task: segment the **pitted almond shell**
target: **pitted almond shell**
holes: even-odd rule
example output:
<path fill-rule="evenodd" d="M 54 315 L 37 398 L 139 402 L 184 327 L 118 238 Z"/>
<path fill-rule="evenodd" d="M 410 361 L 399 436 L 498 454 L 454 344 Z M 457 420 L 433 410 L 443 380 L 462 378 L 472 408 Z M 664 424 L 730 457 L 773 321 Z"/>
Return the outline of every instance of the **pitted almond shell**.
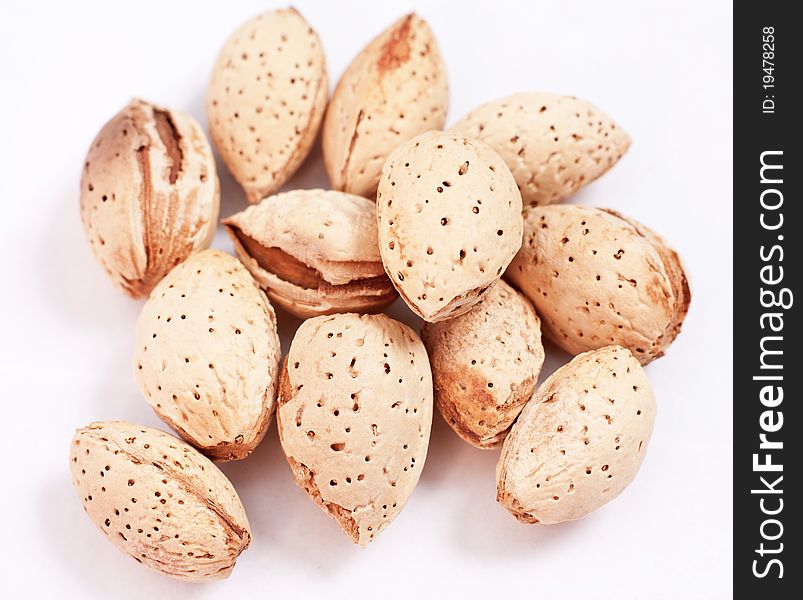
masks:
<path fill-rule="evenodd" d="M 587 101 L 574 97 L 542 92 L 538 93 L 519 93 L 484 104 L 467 115 L 449 129 L 456 134 L 479 139 L 493 147 L 502 157 L 510 169 L 520 189 L 524 205 L 542 205 L 560 202 L 599 177 L 614 165 L 630 147 L 630 137 L 610 117 Z"/>
<path fill-rule="evenodd" d="M 408 327 L 384 315 L 340 314 L 309 319 L 299 327 L 283 365 L 280 386 L 277 422 L 281 443 L 298 485 L 328 514 L 335 519 L 349 537 L 362 546 L 373 540 L 400 512 L 417 484 L 427 454 L 432 416 L 432 379 L 426 351 L 418 336 Z"/>
<path fill-rule="evenodd" d="M 107 123 L 96 136 L 87 155 L 82 176 L 80 201 L 82 222 L 94 255 L 115 284 L 132 297 L 144 297 L 174 267 L 193 253 L 209 246 L 216 228 L 219 206 L 219 188 L 213 155 L 201 127 L 189 115 L 134 99 Z"/>
<path fill-rule="evenodd" d="M 208 250 L 196 255 L 172 271 L 154 290 L 143 308 L 137 323 L 134 368 L 135 379 L 144 396 L 159 416 L 186 440 L 215 460 L 238 460 L 250 454 L 263 438 L 273 414 L 281 351 L 275 314 L 268 300 L 248 272 L 236 258 L 217 250 Z"/>
<path fill-rule="evenodd" d="M 653 231 L 634 220 L 610 209 L 602 209 L 603 211 L 628 223 L 636 230 L 638 234 L 648 240 L 658 253 L 668 276 L 675 300 L 673 321 L 662 339 L 664 349 L 668 347 L 680 332 L 690 305 L 691 297 L 691 292 L 682 259 L 676 251 L 660 236 Z"/>
<path fill-rule="evenodd" d="M 324 54 L 319 37 L 299 12 L 292 7 L 264 13 L 246 22 L 229 37 L 220 51 L 212 72 L 207 99 L 210 135 L 224 162 L 245 191 L 249 202 L 256 202 L 279 189 L 295 172 L 310 152 L 324 115 L 328 92 L 328 79 Z"/>
<path fill-rule="evenodd" d="M 377 216 L 380 250 L 385 270 L 399 293 L 411 309 L 426 321 L 433 322 L 455 317 L 466 312 L 480 300 L 500 277 L 520 247 L 522 238 L 521 198 L 515 181 L 499 155 L 491 148 L 482 142 L 442 132 L 427 132 L 401 145 L 389 157 L 383 169 L 377 196 Z"/>
<path fill-rule="evenodd" d="M 364 198 L 340 192 L 315 189 L 293 191 L 269 197 L 224 221 L 239 257 L 271 299 L 290 313 L 302 318 L 341 312 L 378 312 L 395 300 L 396 293 L 383 268 L 378 246 L 374 203 Z"/>
<path fill-rule="evenodd" d="M 533 302 L 541 318 L 545 335 L 569 353 L 576 354 L 613 344 L 628 348 L 643 365 L 661 356 L 679 333 L 690 302 L 690 289 L 679 256 L 661 238 L 642 225 L 611 211 L 576 205 L 528 207 L 524 212 L 525 226 L 524 244 L 504 276 Z"/>
<path fill-rule="evenodd" d="M 214 464 L 183 442 L 159 430 L 122 421 L 91 424 L 77 431 L 71 445 L 70 465 L 73 484 L 89 517 L 114 545 L 145 566 L 177 579 L 200 582 L 228 578 L 240 553 L 248 547 L 251 539 L 250 526 L 241 502 L 232 484 Z"/>
<path fill-rule="evenodd" d="M 651 386 L 640 364 L 628 350 L 618 346 L 610 346 L 575 357 L 547 379 L 524 409 L 505 440 L 497 468 L 497 500 L 521 522 L 551 524 L 582 518 L 615 498 L 633 481 L 644 458 L 654 425 L 656 406 Z"/>
<path fill-rule="evenodd" d="M 350 64 L 338 82 L 325 117 L 322 136 L 322 146 L 326 168 L 332 188 L 372 198 L 375 193 L 383 164 L 394 148 L 421 133 L 444 126 L 448 105 L 448 89 L 446 69 L 433 33 L 425 21 L 412 13 L 399 19 L 368 44 Z"/>
<path fill-rule="evenodd" d="M 539 319 L 531 303 L 503 281 L 499 281 L 471 310 L 457 317 L 436 323 L 423 323 L 421 335 L 429 356 L 432 367 L 436 405 L 446 421 L 461 438 L 478 448 L 489 449 L 500 446 L 510 427 L 534 391 L 544 358 Z"/>

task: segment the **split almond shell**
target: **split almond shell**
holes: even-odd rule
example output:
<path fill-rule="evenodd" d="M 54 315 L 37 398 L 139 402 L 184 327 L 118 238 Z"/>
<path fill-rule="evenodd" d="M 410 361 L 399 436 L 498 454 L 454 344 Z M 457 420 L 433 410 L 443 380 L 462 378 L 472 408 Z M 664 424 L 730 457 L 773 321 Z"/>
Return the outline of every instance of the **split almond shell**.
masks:
<path fill-rule="evenodd" d="M 87 155 L 81 181 L 81 216 L 87 238 L 95 256 L 114 283 L 133 298 L 145 297 L 171 269 L 192 254 L 209 246 L 216 230 L 219 205 L 219 188 L 212 151 L 199 124 L 187 114 L 134 99 L 103 127 L 93 142 Z"/>
<path fill-rule="evenodd" d="M 411 13 L 399 19 L 368 44 L 349 65 L 337 85 L 329 105 L 323 126 L 322 145 L 326 168 L 332 188 L 372 198 L 376 190 L 383 164 L 390 153 L 400 144 L 426 131 L 444 127 L 448 105 L 448 89 L 446 69 L 433 33 L 425 21 Z"/>
<path fill-rule="evenodd" d="M 77 431 L 71 445 L 70 464 L 73 484 L 89 517 L 115 546 L 142 564 L 171 577 L 196 582 L 227 578 L 239 554 L 248 547 L 251 539 L 250 527 L 242 504 L 232 484 L 214 464 L 185 443 L 159 430 L 122 421 L 91 424 Z"/>
<path fill-rule="evenodd" d="M 342 312 L 378 312 L 397 299 L 395 289 L 386 276 L 380 257 L 374 203 L 364 198 L 341 192 L 315 190 L 296 190 L 271 196 L 224 221 L 239 257 L 273 302 L 292 314 L 302 318 Z"/>

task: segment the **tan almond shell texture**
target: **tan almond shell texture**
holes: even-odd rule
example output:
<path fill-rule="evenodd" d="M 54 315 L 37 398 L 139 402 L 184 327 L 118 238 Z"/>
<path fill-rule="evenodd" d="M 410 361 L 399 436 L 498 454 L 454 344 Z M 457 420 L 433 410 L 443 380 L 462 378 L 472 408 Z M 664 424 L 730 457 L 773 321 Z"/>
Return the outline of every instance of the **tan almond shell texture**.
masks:
<path fill-rule="evenodd" d="M 364 198 L 342 192 L 312 189 L 291 191 L 272 196 L 223 221 L 232 239 L 238 256 L 273 302 L 297 317 L 303 318 L 342 312 L 379 312 L 397 298 L 395 289 L 385 274 L 380 255 L 374 203 Z M 256 244 L 272 253 L 262 260 L 246 244 Z"/>
<path fill-rule="evenodd" d="M 413 330 L 384 315 L 341 314 L 310 319 L 300 325 L 284 362 L 280 383 L 277 419 L 280 440 L 298 485 L 357 543 L 364 547 L 399 514 L 415 487 L 423 468 L 428 448 L 433 408 L 431 371 L 425 348 Z"/>
<path fill-rule="evenodd" d="M 634 479 L 644 458 L 654 424 L 656 405 L 651 386 L 641 366 L 629 351 L 618 346 L 611 346 L 577 356 L 547 379 L 524 409 L 505 440 L 497 468 L 497 500 L 521 522 L 551 524 L 582 518 L 618 496 Z"/>
<path fill-rule="evenodd" d="M 248 272 L 236 258 L 217 250 L 208 250 L 196 255 L 172 271 L 154 290 L 143 308 L 137 323 L 134 368 L 135 379 L 141 391 L 159 416 L 186 440 L 215 460 L 236 460 L 246 457 L 263 438 L 273 414 L 281 351 L 275 315 L 269 301 Z"/>
<path fill-rule="evenodd" d="M 337 84 L 324 121 L 322 137 L 322 147 L 326 168 L 332 188 L 372 198 L 376 190 L 382 167 L 388 155 L 400 144 L 428 130 L 444 128 L 448 105 L 448 88 L 446 68 L 433 33 L 425 21 L 411 13 L 399 19 L 367 45 L 350 64 Z"/>
<path fill-rule="evenodd" d="M 603 174 L 615 164 L 629 148 L 631 138 L 610 117 L 585 100 L 551 93 L 519 93 L 481 105 L 450 128 L 453 133 L 482 140 L 494 148 L 503 158 L 513 174 L 520 189 L 524 205 L 542 205 L 560 202 Z"/>
<path fill-rule="evenodd" d="M 80 197 L 81 217 L 87 238 L 95 256 L 114 283 L 133 298 L 145 297 L 169 270 L 195 252 L 209 247 L 216 228 L 219 208 L 219 188 L 212 151 L 200 126 L 189 115 L 135 99 L 105 124 L 92 143 L 85 160 L 82 176 Z"/>
<path fill-rule="evenodd" d="M 444 419 L 461 438 L 479 448 L 490 449 L 500 446 L 513 422 L 532 395 L 544 361 L 544 351 L 541 339 L 540 322 L 531 303 L 502 280 L 469 311 L 460 316 L 436 323 L 423 323 L 421 335 L 431 361 L 435 402 Z"/>
<path fill-rule="evenodd" d="M 426 321 L 435 322 L 460 315 L 475 305 L 500 277 L 520 247 L 522 239 L 521 197 L 511 173 L 497 153 L 484 143 L 443 132 L 427 132 L 401 145 L 389 157 L 383 169 L 377 196 L 377 213 L 380 250 L 385 270 L 399 293 L 411 309 Z"/>
<path fill-rule="evenodd" d="M 324 115 L 328 93 L 328 80 L 325 57 L 319 37 L 299 12 L 292 8 L 265 12 L 245 23 L 230 36 L 219 53 L 211 75 L 207 98 L 207 111 L 211 137 L 224 162 L 245 191 L 249 202 L 256 202 L 278 190 L 295 172 L 310 152 Z"/>
<path fill-rule="evenodd" d="M 199 582 L 229 577 L 239 554 L 249 546 L 251 539 L 250 526 L 240 499 L 231 483 L 213 463 L 183 442 L 159 430 L 122 421 L 93 423 L 77 431 L 71 445 L 70 464 L 73 484 L 89 517 L 114 545 L 145 566 L 177 579 Z"/>
<path fill-rule="evenodd" d="M 544 334 L 567 352 L 575 354 L 614 344 L 628 348 L 643 365 L 663 355 L 680 330 L 692 295 L 679 257 L 663 240 L 644 226 L 610 211 L 578 205 L 528 207 L 524 212 L 525 231 L 523 246 L 506 272 L 505 278 L 532 300 L 541 318 Z"/>

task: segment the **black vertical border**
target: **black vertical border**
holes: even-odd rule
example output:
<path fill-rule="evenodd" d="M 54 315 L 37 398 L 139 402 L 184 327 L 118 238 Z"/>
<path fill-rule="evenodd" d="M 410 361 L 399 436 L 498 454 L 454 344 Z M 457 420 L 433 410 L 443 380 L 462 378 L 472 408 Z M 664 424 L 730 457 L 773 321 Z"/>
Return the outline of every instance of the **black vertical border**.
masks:
<path fill-rule="evenodd" d="M 800 410 L 801 398 L 799 380 L 803 373 L 799 349 L 803 343 L 797 304 L 803 302 L 796 283 L 803 268 L 799 208 L 802 200 L 800 183 L 803 118 L 800 89 L 803 31 L 794 15 L 797 3 L 752 1 L 734 4 L 734 469 L 734 596 L 750 598 L 801 598 L 800 531 L 800 479 Z M 783 441 L 783 450 L 773 451 L 772 462 L 783 464 L 783 473 L 757 473 L 753 469 L 753 455 L 758 452 L 763 462 L 763 452 L 759 449 L 762 413 L 769 409 L 761 404 L 759 394 L 765 383 L 752 378 L 769 372 L 760 370 L 761 338 L 768 335 L 782 335 L 783 369 L 772 374 L 783 374 L 784 401 L 775 410 L 783 413 L 783 427 L 768 438 Z M 769 186 L 760 184 L 761 152 L 772 150 L 783 150 L 783 184 L 779 187 L 783 194 L 784 225 L 777 231 L 767 231 L 761 227 L 761 192 Z M 761 259 L 761 247 L 766 254 L 774 243 L 783 245 L 783 261 L 770 261 L 784 268 L 784 281 L 774 287 L 761 282 L 761 268 L 769 263 Z M 774 90 L 763 89 L 763 27 L 774 27 Z M 778 290 L 787 286 L 795 296 L 793 306 L 787 310 L 764 308 L 761 304 L 761 288 Z M 783 523 L 783 534 L 777 541 L 762 540 L 761 522 L 775 517 Z M 782 334 L 762 329 L 762 313 L 783 311 L 784 326 Z M 751 490 L 762 488 L 761 476 L 773 482 L 781 474 L 783 496 L 754 494 Z M 783 578 L 778 578 L 777 565 L 764 579 L 754 576 L 754 561 L 758 561 L 757 571 L 762 571 L 773 556 L 783 561 Z M 762 513 L 760 501 L 764 497 L 769 508 L 775 508 L 778 498 L 783 497 L 784 509 L 774 517 Z M 763 541 L 766 548 L 777 548 L 783 543 L 782 553 L 761 557 L 757 551 Z M 775 114 L 763 114 L 762 101 L 773 95 Z M 765 529 L 773 537 L 778 529 L 774 524 Z"/>

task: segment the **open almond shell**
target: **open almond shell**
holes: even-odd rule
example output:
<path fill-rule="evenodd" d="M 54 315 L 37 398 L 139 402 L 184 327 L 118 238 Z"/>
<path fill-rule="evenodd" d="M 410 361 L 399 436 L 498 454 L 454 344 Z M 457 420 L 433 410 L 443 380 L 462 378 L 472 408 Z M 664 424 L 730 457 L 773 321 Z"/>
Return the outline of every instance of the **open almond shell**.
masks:
<path fill-rule="evenodd" d="M 345 312 L 370 313 L 379 312 L 397 298 L 396 291 L 385 273 L 380 257 L 374 204 L 365 198 L 344 193 L 316 189 L 293 191 L 272 196 L 223 221 L 231 237 L 238 256 L 273 302 L 292 314 L 301 318 Z"/>

